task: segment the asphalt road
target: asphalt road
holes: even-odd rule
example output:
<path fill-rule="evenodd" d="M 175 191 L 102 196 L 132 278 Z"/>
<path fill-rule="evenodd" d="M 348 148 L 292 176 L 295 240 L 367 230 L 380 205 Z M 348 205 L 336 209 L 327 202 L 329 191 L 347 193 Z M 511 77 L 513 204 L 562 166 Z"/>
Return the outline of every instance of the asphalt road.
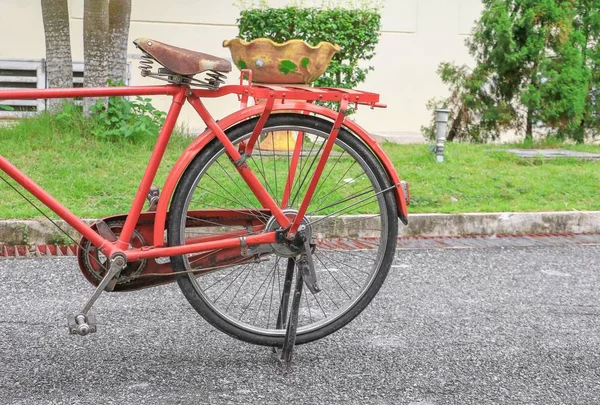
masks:
<path fill-rule="evenodd" d="M 370 307 L 346 328 L 320 341 L 297 348 L 293 372 L 284 376 L 269 349 L 238 342 L 215 330 L 196 314 L 174 284 L 134 293 L 103 295 L 93 310 L 99 321 L 99 332 L 88 337 L 68 336 L 64 317 L 79 308 L 93 290 L 79 274 L 74 258 L 35 260 L 0 260 L 0 404 L 290 404 L 597 404 L 600 397 L 600 246 L 542 247 L 416 250 L 400 250 L 387 282 Z"/>

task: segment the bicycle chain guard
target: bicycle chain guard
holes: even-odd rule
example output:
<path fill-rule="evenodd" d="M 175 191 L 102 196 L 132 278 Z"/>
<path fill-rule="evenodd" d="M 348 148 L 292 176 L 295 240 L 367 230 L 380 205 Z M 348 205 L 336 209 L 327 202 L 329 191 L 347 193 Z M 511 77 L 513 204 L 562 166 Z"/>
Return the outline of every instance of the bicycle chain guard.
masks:
<path fill-rule="evenodd" d="M 110 292 L 131 291 L 166 284 L 175 281 L 175 276 L 169 258 L 150 259 L 128 263 L 116 279 L 116 283 L 110 284 Z M 224 210 L 199 210 L 188 212 L 186 227 L 206 227 L 222 225 L 226 226 L 237 225 L 242 229 L 263 226 L 263 222 L 257 219 L 257 211 L 253 210 L 246 213 L 241 210 L 236 211 Z M 254 256 L 244 255 L 241 247 L 224 249 L 210 254 L 203 252 L 190 255 L 189 260 L 194 263 L 200 276 L 205 269 L 207 273 L 233 264 L 240 264 L 246 261 L 256 260 Z M 98 286 L 102 278 L 106 273 L 105 265 L 106 259 L 86 238 L 81 238 L 77 252 L 79 267 L 85 278 L 94 286 Z M 137 248 L 147 246 L 146 241 L 154 241 L 154 222 L 156 213 L 148 211 L 141 213 L 130 243 L 132 247 Z M 107 234 L 106 227 L 117 237 L 127 217 L 126 213 L 101 219 L 107 226 L 101 225 L 99 230 L 100 221 L 91 225 L 92 229 L 110 240 L 111 234 Z M 263 216 L 268 219 L 271 215 L 265 210 Z M 199 237 L 193 242 L 201 242 L 203 237 Z M 261 232 L 256 228 L 253 232 Z"/>

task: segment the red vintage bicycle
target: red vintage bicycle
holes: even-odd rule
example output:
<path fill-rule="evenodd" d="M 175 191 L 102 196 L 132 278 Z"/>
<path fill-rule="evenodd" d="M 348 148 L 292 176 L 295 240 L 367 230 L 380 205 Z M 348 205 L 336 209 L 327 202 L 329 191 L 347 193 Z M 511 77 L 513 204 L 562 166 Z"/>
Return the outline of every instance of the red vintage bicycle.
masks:
<path fill-rule="evenodd" d="M 407 224 L 408 185 L 401 181 L 388 157 L 366 131 L 345 116 L 349 105 L 381 107 L 378 94 L 355 90 L 252 84 L 251 71 L 242 71 L 240 85 L 224 85 L 224 75 L 232 70 L 229 61 L 146 39 L 133 41 L 143 54 L 140 66 L 142 76 L 166 80 L 166 85 L 147 86 L 0 91 L 0 100 L 19 99 L 165 95 L 173 100 L 129 212 L 111 216 L 87 225 L 0 154 L 0 169 L 81 234 L 77 255 L 82 274 L 97 288 L 80 312 L 68 318 L 70 333 L 84 335 L 96 331 L 95 317 L 88 312 L 103 291 L 130 291 L 176 281 L 187 299 L 201 316 L 221 331 L 249 343 L 284 348 L 284 357 L 291 358 L 291 347 L 325 337 L 352 321 L 369 303 L 380 288 L 390 268 L 397 243 L 398 219 Z M 207 125 L 207 129 L 193 141 L 176 162 L 160 192 L 152 183 L 181 109 L 187 100 Z M 242 104 L 239 110 L 216 122 L 201 99 L 236 95 Z M 317 101 L 340 103 L 337 111 L 318 105 Z M 151 71 L 156 61 L 161 67 Z"/>

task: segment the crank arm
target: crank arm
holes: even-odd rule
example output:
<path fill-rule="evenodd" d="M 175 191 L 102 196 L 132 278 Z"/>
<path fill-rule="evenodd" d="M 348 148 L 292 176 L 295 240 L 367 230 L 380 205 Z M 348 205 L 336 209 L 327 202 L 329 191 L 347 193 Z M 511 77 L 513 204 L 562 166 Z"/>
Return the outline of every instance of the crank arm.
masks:
<path fill-rule="evenodd" d="M 115 242 L 119 239 L 110 228 L 106 222 L 102 220 L 98 220 L 96 223 L 96 228 L 99 234 L 104 238 L 111 242 Z M 114 291 L 116 284 L 116 279 L 112 278 L 108 283 L 106 287 L 106 291 L 110 292 Z"/>
<path fill-rule="evenodd" d="M 94 303 L 109 284 L 120 272 L 126 265 L 126 258 L 121 254 L 114 257 L 112 260 L 108 271 L 95 290 L 92 296 L 84 306 L 81 312 L 75 315 L 71 315 L 67 317 L 68 322 L 69 332 L 72 334 L 76 334 L 83 336 L 96 332 L 96 318 L 92 315 L 88 315 L 88 313 Z"/>
<path fill-rule="evenodd" d="M 96 288 L 92 296 L 84 306 L 81 312 L 82 315 L 86 315 L 100 295 L 110 283 L 114 277 L 118 275 L 121 270 L 126 267 L 126 261 L 124 256 L 119 255 L 113 258 L 108 271 Z"/>

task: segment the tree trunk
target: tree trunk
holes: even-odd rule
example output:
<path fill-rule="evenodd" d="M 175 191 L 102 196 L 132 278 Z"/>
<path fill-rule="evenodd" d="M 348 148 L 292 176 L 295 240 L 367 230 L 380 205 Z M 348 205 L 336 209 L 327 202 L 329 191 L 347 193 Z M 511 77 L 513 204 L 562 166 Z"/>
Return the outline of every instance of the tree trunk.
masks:
<path fill-rule="evenodd" d="M 108 79 L 115 83 L 125 82 L 127 71 L 127 50 L 131 9 L 131 0 L 110 0 L 109 7 L 109 33 L 108 58 Z"/>
<path fill-rule="evenodd" d="M 525 134 L 525 141 L 533 142 L 533 128 L 534 112 L 534 108 L 541 108 L 538 106 L 527 105 L 526 125 Z M 530 84 L 535 90 L 539 92 L 539 83 L 537 79 L 539 62 L 537 59 L 534 63 L 530 73 Z"/>
<path fill-rule="evenodd" d="M 84 33 L 84 87 L 106 86 L 108 79 L 108 57 L 107 59 L 109 24 L 109 4 L 108 0 L 84 0 L 84 19 L 83 23 Z M 83 103 L 84 109 L 84 113 L 89 114 L 89 107 L 93 105 L 97 102 L 98 98 L 85 98 Z"/>
<path fill-rule="evenodd" d="M 533 142 L 533 112 L 531 107 L 529 107 L 527 111 L 526 124 L 525 141 Z"/>
<path fill-rule="evenodd" d="M 41 0 L 41 4 L 44 28 L 46 51 L 46 75 L 48 88 L 68 88 L 73 86 L 72 58 L 70 40 L 69 18 L 68 9 L 68 0 Z M 47 105 L 49 110 L 56 110 L 59 105 L 63 102 L 59 99 L 47 99 Z"/>
<path fill-rule="evenodd" d="M 460 128 L 462 124 L 463 112 L 464 105 L 462 104 L 461 104 L 456 112 L 455 118 L 454 118 L 450 129 L 446 138 L 447 143 L 448 142 L 452 142 L 457 138 Z"/>

